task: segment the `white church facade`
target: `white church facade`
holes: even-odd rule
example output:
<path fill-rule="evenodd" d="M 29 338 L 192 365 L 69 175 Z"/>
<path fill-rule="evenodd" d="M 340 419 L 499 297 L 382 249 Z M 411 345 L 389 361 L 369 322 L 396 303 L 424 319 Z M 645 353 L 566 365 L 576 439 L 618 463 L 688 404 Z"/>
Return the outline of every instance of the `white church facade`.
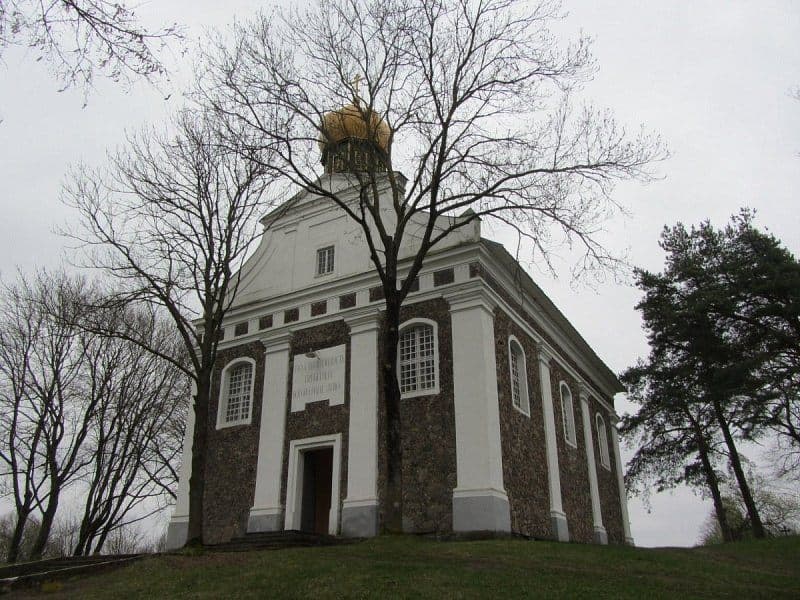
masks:
<path fill-rule="evenodd" d="M 398 365 L 401 400 L 403 530 L 416 533 L 501 532 L 555 540 L 604 543 L 631 543 L 613 399 L 622 385 L 555 306 L 501 245 L 483 238 L 479 219 L 450 234 L 428 257 L 402 309 Z M 242 268 L 235 304 L 226 317 L 215 370 L 209 413 L 203 525 L 205 543 L 221 543 L 249 532 L 303 530 L 347 536 L 374 536 L 381 531 L 385 506 L 385 420 L 378 360 L 381 341 L 382 291 L 362 236 L 340 207 L 309 192 L 302 192 L 263 220 L 266 229 L 255 253 Z M 193 420 L 187 426 L 177 501 L 168 529 L 168 546 L 179 547 L 186 539 Z M 351 176 L 330 168 L 319 182 L 343 199 L 357 196 Z M 416 251 L 412 241 L 402 252 L 409 259 Z"/>

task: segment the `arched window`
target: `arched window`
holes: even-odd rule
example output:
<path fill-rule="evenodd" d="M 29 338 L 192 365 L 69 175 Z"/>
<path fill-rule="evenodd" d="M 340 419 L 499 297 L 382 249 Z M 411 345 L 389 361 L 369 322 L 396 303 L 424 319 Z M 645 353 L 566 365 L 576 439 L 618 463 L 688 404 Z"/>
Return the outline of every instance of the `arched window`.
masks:
<path fill-rule="evenodd" d="M 398 373 L 401 396 L 406 397 L 435 394 L 439 392 L 438 370 L 437 326 L 435 322 L 425 319 L 413 319 L 401 325 L 398 353 Z"/>
<path fill-rule="evenodd" d="M 596 433 L 601 464 L 606 468 L 610 470 L 610 463 L 607 433 L 603 417 L 598 412 L 595 417 L 596 423 Z"/>
<path fill-rule="evenodd" d="M 564 429 L 564 434 L 566 442 L 573 447 L 577 447 L 573 403 L 571 391 L 566 383 L 562 381 L 560 384 L 560 391 L 562 411 L 562 417 Z"/>
<path fill-rule="evenodd" d="M 241 358 L 234 361 L 225 367 L 222 372 L 221 379 L 217 427 L 219 428 L 250 423 L 251 419 L 254 371 L 255 361 L 248 358 Z"/>
<path fill-rule="evenodd" d="M 520 343 L 514 336 L 509 336 L 509 366 L 512 402 L 513 406 L 528 416 L 530 416 L 530 410 L 526 362 L 525 354 Z"/>

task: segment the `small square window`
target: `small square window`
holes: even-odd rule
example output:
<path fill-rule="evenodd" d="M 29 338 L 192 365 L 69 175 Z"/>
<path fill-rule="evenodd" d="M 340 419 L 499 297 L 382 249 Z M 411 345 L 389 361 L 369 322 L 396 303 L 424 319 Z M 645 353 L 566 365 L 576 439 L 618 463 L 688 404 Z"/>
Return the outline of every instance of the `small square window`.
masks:
<path fill-rule="evenodd" d="M 316 275 L 324 275 L 333 273 L 334 269 L 334 246 L 328 246 L 317 250 L 317 264 Z"/>

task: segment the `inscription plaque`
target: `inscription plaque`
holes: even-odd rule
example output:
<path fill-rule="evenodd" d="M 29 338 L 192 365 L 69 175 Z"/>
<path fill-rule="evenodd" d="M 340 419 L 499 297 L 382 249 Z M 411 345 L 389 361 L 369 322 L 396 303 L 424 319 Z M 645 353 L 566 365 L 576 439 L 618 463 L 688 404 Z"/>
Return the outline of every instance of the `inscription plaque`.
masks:
<path fill-rule="evenodd" d="M 330 406 L 344 404 L 346 346 L 342 345 L 318 350 L 305 354 L 298 354 L 293 357 L 291 412 L 303 411 L 308 403 L 327 400 Z"/>

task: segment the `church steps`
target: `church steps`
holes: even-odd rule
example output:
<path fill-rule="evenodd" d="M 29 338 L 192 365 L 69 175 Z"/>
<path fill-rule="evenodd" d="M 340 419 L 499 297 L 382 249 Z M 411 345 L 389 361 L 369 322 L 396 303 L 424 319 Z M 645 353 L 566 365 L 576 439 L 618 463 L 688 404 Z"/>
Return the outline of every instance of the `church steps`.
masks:
<path fill-rule="evenodd" d="M 359 542 L 361 538 L 346 538 L 293 530 L 286 531 L 250 533 L 244 536 L 232 539 L 228 542 L 206 545 L 207 550 L 225 552 L 277 549 L 296 547 L 326 546 Z"/>

